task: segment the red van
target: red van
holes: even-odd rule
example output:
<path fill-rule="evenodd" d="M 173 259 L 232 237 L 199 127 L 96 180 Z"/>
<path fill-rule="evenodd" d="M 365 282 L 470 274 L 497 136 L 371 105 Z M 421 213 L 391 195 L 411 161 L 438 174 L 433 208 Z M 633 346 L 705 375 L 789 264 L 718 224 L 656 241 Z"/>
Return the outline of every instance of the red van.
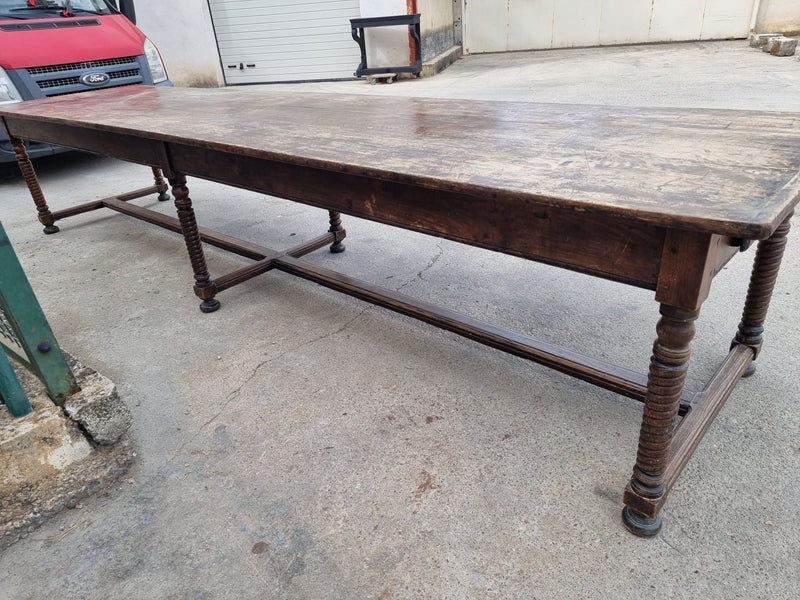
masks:
<path fill-rule="evenodd" d="M 132 2 L 121 0 L 119 6 L 109 0 L 0 0 L 0 104 L 126 85 L 171 85 L 158 50 L 136 26 Z M 38 143 L 25 144 L 31 157 L 53 154 L 64 149 Z M 16 160 L 13 150 L 0 127 L 0 163 Z"/>

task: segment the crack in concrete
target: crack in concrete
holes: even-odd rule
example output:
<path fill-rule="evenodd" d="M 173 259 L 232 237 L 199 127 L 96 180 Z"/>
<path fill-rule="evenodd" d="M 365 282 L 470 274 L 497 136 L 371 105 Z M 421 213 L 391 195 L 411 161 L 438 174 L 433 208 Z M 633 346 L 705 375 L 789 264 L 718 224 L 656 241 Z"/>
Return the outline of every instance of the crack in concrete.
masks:
<path fill-rule="evenodd" d="M 254 367 L 251 373 L 236 389 L 229 393 L 217 412 L 201 425 L 189 439 L 193 439 L 222 415 L 230 404 L 240 396 L 242 389 L 254 379 L 261 368 L 281 358 L 287 354 L 301 349 L 306 346 L 313 344 L 339 334 L 347 329 L 367 312 L 372 309 L 374 305 L 368 304 L 354 317 L 335 330 L 319 336 L 261 362 Z M 421 270 L 417 272 L 416 276 L 398 287 L 397 292 L 417 280 L 422 280 L 426 272 L 433 268 L 442 257 L 444 252 L 441 245 L 437 243 L 436 247 L 438 251 Z M 186 447 L 188 439 L 172 455 L 168 462 L 172 462 Z"/>
<path fill-rule="evenodd" d="M 396 289 L 398 292 L 415 281 L 417 280 L 421 280 L 424 278 L 424 274 L 428 271 L 442 258 L 443 254 L 443 249 L 439 243 L 436 246 L 438 253 L 431 258 L 425 267 L 418 271 L 415 277 L 404 283 L 397 288 Z"/>
<path fill-rule="evenodd" d="M 662 534 L 659 537 L 660 541 L 666 545 L 679 555 L 683 555 L 683 553 L 671 542 Z"/>
<path fill-rule="evenodd" d="M 307 346 L 336 335 L 346 330 L 364 314 L 372 308 L 372 305 L 366 305 L 359 313 L 335 330 L 306 341 L 295 347 L 284 351 L 277 355 L 264 360 L 254 367 L 251 373 L 236 389 L 229 393 L 226 399 L 222 404 L 217 412 L 198 428 L 190 440 L 200 433 L 224 413 L 230 403 L 239 397 L 243 388 L 249 384 L 256 376 L 259 370 L 263 367 L 283 357 L 287 354 L 301 349 Z M 169 462 L 184 450 L 188 440 L 183 445 L 174 452 Z"/>

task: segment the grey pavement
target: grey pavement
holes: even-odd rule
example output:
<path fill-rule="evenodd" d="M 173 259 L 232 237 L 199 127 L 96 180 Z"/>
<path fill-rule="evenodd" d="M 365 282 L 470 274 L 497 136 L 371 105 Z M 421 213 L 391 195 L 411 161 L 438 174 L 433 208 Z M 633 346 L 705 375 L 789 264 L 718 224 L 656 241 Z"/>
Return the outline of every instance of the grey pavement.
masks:
<path fill-rule="evenodd" d="M 181 237 L 113 213 L 100 212 L 68 219 L 57 236 L 43 236 L 22 178 L 11 171 L 0 180 L 1 217 L 63 348 L 116 382 L 135 419 L 131 434 L 138 460 L 125 480 L 57 516 L 0 555 L 0 599 L 191 599 L 620 598 L 800 598 L 800 413 L 797 409 L 800 233 L 791 233 L 755 377 L 741 381 L 670 494 L 659 538 L 634 538 L 620 524 L 621 494 L 634 463 L 641 405 L 543 368 L 281 273 L 269 273 L 221 294 L 222 310 L 206 315 L 199 313 Z M 310 259 L 364 279 L 642 371 L 647 365 L 658 311 L 651 293 L 348 217 L 347 252 L 335 256 L 321 250 Z M 469 56 L 434 78 L 368 86 L 364 81 L 280 86 L 285 89 L 506 100 L 788 110 L 800 111 L 800 60 L 773 57 L 735 41 Z M 201 224 L 273 247 L 288 247 L 325 229 L 327 215 L 319 210 L 193 179 L 189 184 Z M 37 162 L 41 184 L 54 208 L 134 188 L 149 180 L 149 169 L 101 157 L 65 155 Z M 740 315 L 752 251 L 722 271 L 699 320 L 690 381 L 701 382 L 724 356 Z M 245 263 L 212 248 L 207 251 L 212 275 Z M 151 198 L 144 203 L 171 213 Z"/>

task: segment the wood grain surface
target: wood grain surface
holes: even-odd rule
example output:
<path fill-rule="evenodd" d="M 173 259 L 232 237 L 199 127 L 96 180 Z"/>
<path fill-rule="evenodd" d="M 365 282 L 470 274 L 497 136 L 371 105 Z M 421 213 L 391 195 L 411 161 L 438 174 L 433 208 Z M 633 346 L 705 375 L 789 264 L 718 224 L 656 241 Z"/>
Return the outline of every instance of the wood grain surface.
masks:
<path fill-rule="evenodd" d="M 0 113 L 10 133 L 23 137 L 52 124 L 133 136 L 160 142 L 188 143 L 194 147 L 486 198 L 519 201 L 571 211 L 583 211 L 650 224 L 755 239 L 768 238 L 800 198 L 800 113 L 521 103 L 309 93 L 276 92 L 264 87 L 205 89 L 134 86 L 1 106 Z M 79 134 L 71 142 L 80 148 Z"/>

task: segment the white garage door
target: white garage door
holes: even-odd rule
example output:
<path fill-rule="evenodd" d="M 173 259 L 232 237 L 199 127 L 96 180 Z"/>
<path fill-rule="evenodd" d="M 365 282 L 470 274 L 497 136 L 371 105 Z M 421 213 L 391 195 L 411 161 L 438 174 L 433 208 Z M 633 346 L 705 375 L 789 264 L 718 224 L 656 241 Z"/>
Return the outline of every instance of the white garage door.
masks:
<path fill-rule="evenodd" d="M 747 37 L 755 0 L 464 0 L 464 48 L 467 53 L 601 45 Z"/>
<path fill-rule="evenodd" d="M 350 19 L 359 17 L 359 0 L 209 0 L 210 8 L 226 83 L 232 84 L 335 79 L 352 77 L 360 61 L 360 52 L 350 33 Z"/>

